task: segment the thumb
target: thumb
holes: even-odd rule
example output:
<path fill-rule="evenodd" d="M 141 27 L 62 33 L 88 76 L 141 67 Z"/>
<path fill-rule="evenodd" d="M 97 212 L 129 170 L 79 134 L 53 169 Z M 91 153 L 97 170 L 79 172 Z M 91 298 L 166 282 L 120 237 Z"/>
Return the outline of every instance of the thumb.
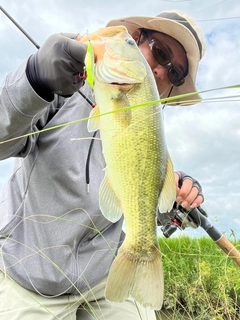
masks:
<path fill-rule="evenodd" d="M 68 51 L 69 55 L 75 59 L 76 60 L 80 62 L 84 63 L 85 58 L 87 49 L 87 45 L 76 40 L 70 39 L 67 42 Z"/>
<path fill-rule="evenodd" d="M 82 35 L 78 34 L 76 38 L 76 40 L 81 41 L 81 39 L 84 37 Z"/>
<path fill-rule="evenodd" d="M 77 33 L 60 33 L 60 35 L 71 39 L 77 39 L 79 34 Z"/>

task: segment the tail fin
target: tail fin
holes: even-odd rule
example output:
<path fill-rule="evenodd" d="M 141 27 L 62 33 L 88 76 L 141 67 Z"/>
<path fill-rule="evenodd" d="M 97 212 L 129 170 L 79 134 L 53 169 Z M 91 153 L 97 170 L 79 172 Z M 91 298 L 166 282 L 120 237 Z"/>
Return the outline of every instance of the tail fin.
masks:
<path fill-rule="evenodd" d="M 123 244 L 119 251 L 118 255 L 114 261 L 111 267 L 107 282 L 105 294 L 107 300 L 114 302 L 121 302 L 130 297 L 134 298 L 137 302 L 146 307 L 156 310 L 161 309 L 163 301 L 164 285 L 163 273 L 161 257 L 158 247 L 155 248 L 148 256 L 138 257 L 129 252 L 124 244 Z"/>

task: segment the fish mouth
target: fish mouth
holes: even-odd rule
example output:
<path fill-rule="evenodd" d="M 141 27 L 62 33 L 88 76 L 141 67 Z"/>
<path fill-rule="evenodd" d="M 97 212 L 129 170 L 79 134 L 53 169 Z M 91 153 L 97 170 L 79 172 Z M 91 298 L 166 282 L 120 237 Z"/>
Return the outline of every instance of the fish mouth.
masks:
<path fill-rule="evenodd" d="M 112 82 L 108 84 L 111 84 L 109 85 L 118 86 L 132 86 L 136 84 L 137 83 L 124 83 L 116 82 Z"/>
<path fill-rule="evenodd" d="M 112 83 L 107 83 L 108 86 L 113 87 L 117 87 L 122 89 L 123 90 L 128 90 L 134 87 L 137 83 L 124 83 L 114 82 L 110 82 Z"/>

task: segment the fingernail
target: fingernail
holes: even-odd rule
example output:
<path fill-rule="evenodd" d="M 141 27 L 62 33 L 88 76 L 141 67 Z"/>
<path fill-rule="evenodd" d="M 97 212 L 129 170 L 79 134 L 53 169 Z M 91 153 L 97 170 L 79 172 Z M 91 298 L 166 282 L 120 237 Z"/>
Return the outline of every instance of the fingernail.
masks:
<path fill-rule="evenodd" d="M 186 202 L 182 202 L 181 205 L 184 209 L 185 208 L 188 206 L 188 203 Z"/>
<path fill-rule="evenodd" d="M 176 199 L 177 202 L 179 203 L 183 200 L 181 196 L 178 196 Z"/>
<path fill-rule="evenodd" d="M 197 202 L 196 204 L 195 202 L 191 204 L 190 207 L 190 208 L 195 209 L 193 208 L 197 208 Z"/>

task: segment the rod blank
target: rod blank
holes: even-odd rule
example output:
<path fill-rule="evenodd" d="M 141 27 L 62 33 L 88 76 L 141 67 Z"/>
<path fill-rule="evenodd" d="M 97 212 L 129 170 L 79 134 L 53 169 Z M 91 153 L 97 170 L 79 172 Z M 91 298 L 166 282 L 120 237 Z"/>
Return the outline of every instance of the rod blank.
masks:
<path fill-rule="evenodd" d="M 30 40 L 37 49 L 41 48 L 40 47 L 30 36 L 18 23 L 14 20 L 2 6 L 0 6 L 0 10 L 11 20 L 24 35 Z"/>

